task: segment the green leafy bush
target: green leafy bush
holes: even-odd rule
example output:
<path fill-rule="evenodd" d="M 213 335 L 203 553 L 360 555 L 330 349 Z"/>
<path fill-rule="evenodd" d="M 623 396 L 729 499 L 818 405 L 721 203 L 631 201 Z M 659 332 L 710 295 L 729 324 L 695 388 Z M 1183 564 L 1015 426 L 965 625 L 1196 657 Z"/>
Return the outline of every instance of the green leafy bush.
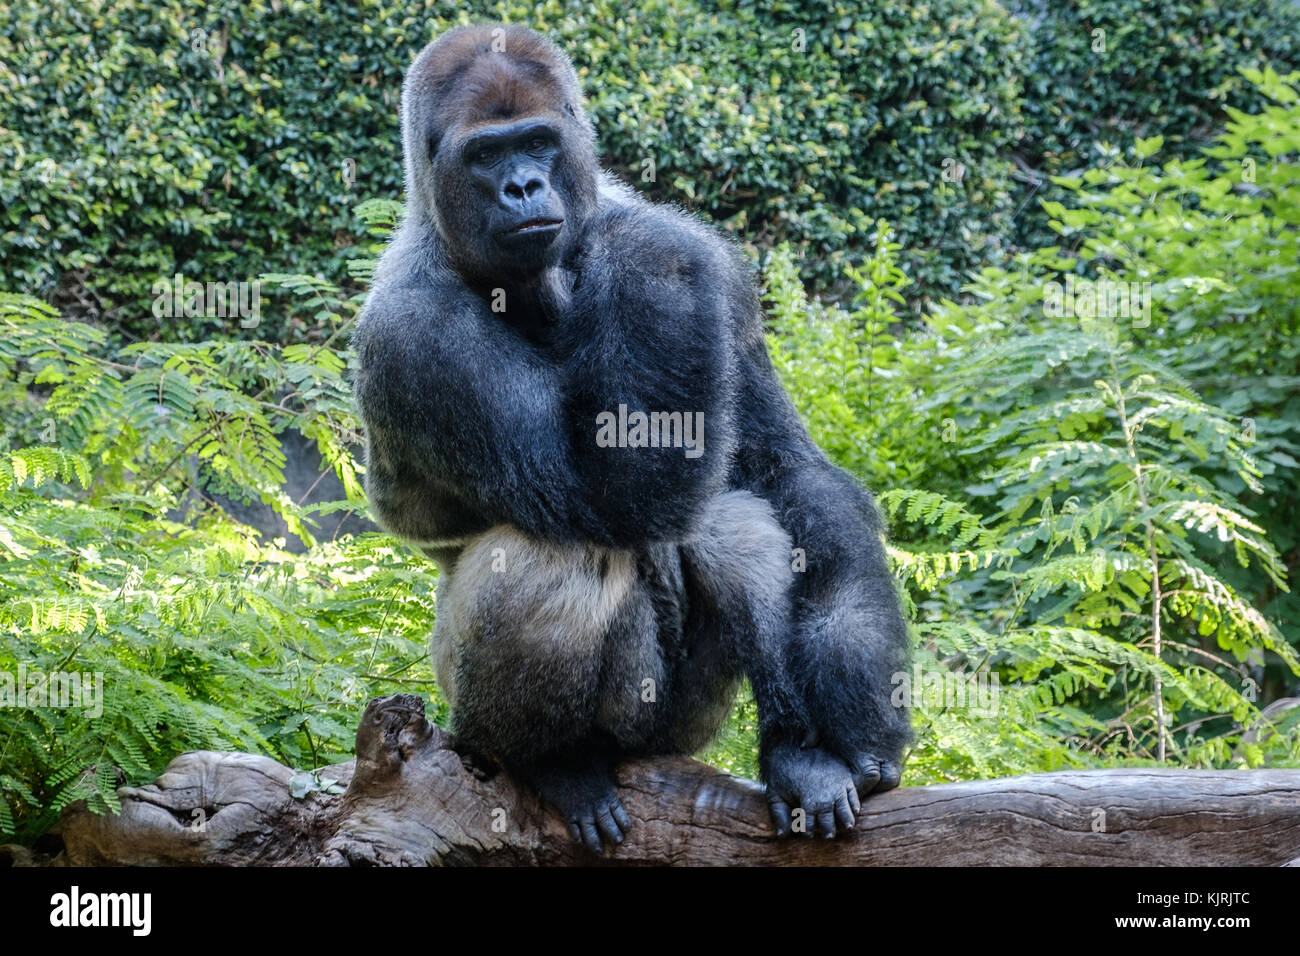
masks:
<path fill-rule="evenodd" d="M 908 681 L 921 733 L 910 764 L 914 781 L 1162 760 L 1190 767 L 1300 764 L 1300 711 L 1264 712 L 1263 704 L 1291 694 L 1300 670 L 1294 601 L 1285 579 L 1296 568 L 1297 371 L 1295 290 L 1299 287 L 1300 77 L 1248 71 L 1247 80 L 1276 104 L 1252 115 L 1229 109 L 1230 125 L 1206 159 L 1146 165 L 1161 143 L 1140 139 L 1131 157 L 1060 183 L 1074 204 L 1047 210 L 1073 254 L 1051 247 L 1018 257 L 1009 269 L 986 269 L 970 287 L 971 304 L 938 307 L 924 326 L 892 340 L 877 331 L 896 323 L 898 277 L 886 236 L 858 277 L 863 294 L 856 315 L 808 302 L 778 258 L 768 277 L 774 359 L 816 439 L 877 489 L 896 532 L 893 559 L 915 613 L 919 668 Z M 1111 309 L 1116 300 L 1063 315 L 1061 297 L 1071 287 L 1078 308 L 1102 283 L 1124 283 L 1127 317 Z"/>
<path fill-rule="evenodd" d="M 840 280 L 844 266 L 866 249 L 878 217 L 888 218 L 901 239 L 904 267 L 923 288 L 955 288 L 969 268 L 999 258 L 1013 191 L 1008 154 L 1020 134 L 1019 97 L 1025 55 L 1018 25 L 995 3 L 984 0 L 936 0 L 917 6 L 855 2 L 761 3 L 744 1 L 717 5 L 653 2 L 632 10 L 611 2 L 539 8 L 537 19 L 565 40 L 582 70 L 605 154 L 641 185 L 647 159 L 655 165 L 654 198 L 682 200 L 764 247 L 788 240 L 804 275 L 828 286 Z"/>
<path fill-rule="evenodd" d="M 198 281 L 249 281 L 266 272 L 318 271 L 341 279 L 352 243 L 351 188 L 397 197 L 402 184 L 395 124 L 399 75 L 427 32 L 424 20 L 396 5 L 367 4 L 379 28 L 357 23 L 356 4 L 287 2 L 123 3 L 85 0 L 53 6 L 21 1 L 6 4 L 0 30 L 0 181 L 6 273 L 17 287 L 47 295 L 81 315 L 104 316 L 134 335 L 194 338 L 239 331 L 215 322 L 152 318 L 153 284 L 179 273 Z M 273 318 L 264 333 L 283 340 L 295 335 Z M 355 170 L 355 186 L 344 180 L 344 170 Z"/>
<path fill-rule="evenodd" d="M 1033 55 L 1027 76 L 1024 112 L 1028 137 L 1025 145 L 1041 157 L 1054 157 L 1060 170 L 1092 162 L 1091 144 L 1098 139 L 1118 141 L 1161 134 L 1169 145 L 1192 153 L 1222 125 L 1228 103 L 1243 111 L 1262 107 L 1266 100 L 1241 74 L 1240 68 L 1286 67 L 1298 53 L 1296 29 L 1300 21 L 1294 4 L 1280 0 L 1255 0 L 1227 5 L 1207 0 L 1155 4 L 1144 0 L 1052 0 L 1048 2 L 1011 4 L 1031 27 Z"/>
<path fill-rule="evenodd" d="M 1009 5 L 1030 28 L 1032 57 L 1025 75 L 1024 117 L 1026 134 L 1019 151 L 1045 179 L 1026 188 L 1026 201 L 1063 199 L 1045 177 L 1074 172 L 1096 163 L 1095 142 L 1127 147 L 1134 139 L 1161 135 L 1172 154 L 1190 159 L 1224 126 L 1227 105 L 1251 112 L 1265 106 L 1265 98 L 1242 76 L 1241 68 L 1262 69 L 1267 63 L 1284 72 L 1300 63 L 1300 9 L 1287 0 L 1252 0 L 1228 5 L 1211 0 L 1157 3 L 1145 0 L 1018 0 Z M 1019 219 L 1018 243 L 1030 247 L 1049 241 L 1045 220 L 1031 209 Z"/>
<path fill-rule="evenodd" d="M 1300 728 L 1294 720 L 1278 725 L 1259 709 L 1260 687 L 1250 666 L 1264 656 L 1300 676 L 1300 658 L 1283 633 L 1228 583 L 1221 570 L 1223 553 L 1275 587 L 1286 588 L 1283 563 L 1256 519 L 1216 479 L 1231 474 L 1246 488 L 1260 491 L 1259 470 L 1243 443 L 1237 420 L 1201 400 L 1174 372 L 1138 352 L 1114 323 L 1036 323 L 1021 316 L 1008 295 L 982 308 L 946 310 L 891 355 L 881 351 L 869 329 L 836 310 L 813 309 L 778 278 L 774 300 L 776 361 L 815 437 L 839 463 L 880 480 L 864 429 L 843 414 L 858 405 L 866 363 L 876 364 L 876 408 L 921 410 L 903 452 L 918 479 L 938 458 L 970 455 L 975 461 L 965 499 L 991 498 L 987 512 L 934 491 L 894 487 L 879 497 L 899 537 L 890 554 L 908 596 L 920 644 L 914 673 L 899 676 L 895 692 L 914 706 L 920 734 L 909 763 L 914 782 L 1151 760 L 1205 767 L 1300 761 Z M 882 243 L 870 268 L 858 272 L 869 315 L 896 281 L 888 243 Z M 981 409 L 953 438 L 925 423 L 955 405 Z M 935 378 L 919 387 L 900 373 L 924 354 L 939 365 Z M 838 369 L 855 368 L 845 397 Z M 1041 288 L 1025 293 L 1041 310 Z M 887 424 L 898 412 L 868 416 Z M 829 344 L 831 361 L 817 365 Z"/>
<path fill-rule="evenodd" d="M 1300 498 L 1295 473 L 1300 455 L 1300 208 L 1295 195 L 1300 182 L 1300 75 L 1248 70 L 1243 75 L 1271 105 L 1249 114 L 1228 106 L 1228 127 L 1202 159 L 1154 161 L 1163 145 L 1158 137 L 1139 141 L 1129 158 L 1117 155 L 1103 167 L 1058 182 L 1069 205 L 1049 204 L 1048 213 L 1071 257 L 1057 262 L 1050 252 L 1018 259 L 1007 271 L 989 270 L 975 286 L 975 297 L 1001 313 L 1040 311 L 1043 284 L 1077 271 L 1081 277 L 1150 283 L 1152 319 L 1131 329 L 1134 343 L 1144 354 L 1175 372 L 1209 401 L 1232 416 L 1261 472 L 1258 490 L 1224 472 L 1215 481 L 1260 516 L 1266 516 L 1271 537 L 1294 571 L 1300 567 Z M 1236 568 L 1230 560 L 1224 570 L 1229 580 L 1272 618 L 1291 622 L 1291 641 L 1299 639 L 1300 599 L 1262 577 Z M 1280 692 L 1286 678 L 1276 673 L 1274 692 Z"/>
<path fill-rule="evenodd" d="M 5 408 L 0 455 L 0 641 L 0 713 L 0 830 L 32 836 L 49 826 L 68 802 L 85 798 L 96 811 L 116 808 L 115 786 L 152 779 L 173 756 L 191 748 L 231 749 L 267 753 L 293 766 L 313 768 L 351 753 L 358 713 L 369 696 L 400 688 L 423 690 L 440 707 L 426 659 L 436 576 L 420 558 L 379 534 L 319 543 L 299 557 L 267 544 L 211 506 L 186 526 L 168 517 L 192 483 L 195 460 L 277 507 L 294 528 L 308 534 L 315 513 L 361 505 L 354 464 L 346 451 L 356 427 L 342 375 L 345 363 L 333 344 L 276 347 L 260 342 L 111 346 L 101 329 L 67 321 L 37 299 L 0 293 L 0 392 Z M 352 502 L 301 508 L 284 497 L 277 431 L 295 427 L 314 439 L 351 494 Z M 57 708 L 41 689 L 52 675 L 72 673 L 98 693 Z M 329 322 L 343 331 L 357 304 L 336 300 Z M 320 304 L 319 288 L 305 293 Z"/>

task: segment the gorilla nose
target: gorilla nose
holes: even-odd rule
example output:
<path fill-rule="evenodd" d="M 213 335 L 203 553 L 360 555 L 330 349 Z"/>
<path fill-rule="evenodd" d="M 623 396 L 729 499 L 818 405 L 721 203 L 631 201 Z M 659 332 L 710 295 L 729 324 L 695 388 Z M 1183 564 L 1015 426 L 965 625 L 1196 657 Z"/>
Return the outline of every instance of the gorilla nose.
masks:
<path fill-rule="evenodd" d="M 545 183 L 540 177 L 509 179 L 503 184 L 501 197 L 504 204 L 509 205 L 518 205 L 541 198 L 545 188 Z"/>

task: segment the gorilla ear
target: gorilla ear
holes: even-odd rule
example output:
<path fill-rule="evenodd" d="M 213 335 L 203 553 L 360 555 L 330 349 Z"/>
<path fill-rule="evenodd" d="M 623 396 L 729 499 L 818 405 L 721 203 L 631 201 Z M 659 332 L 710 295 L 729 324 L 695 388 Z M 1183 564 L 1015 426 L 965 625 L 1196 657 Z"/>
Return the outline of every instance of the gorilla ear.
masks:
<path fill-rule="evenodd" d="M 437 153 L 441 138 L 441 134 L 436 132 L 429 136 L 427 140 L 428 159 L 432 161 L 435 157 Z"/>
<path fill-rule="evenodd" d="M 575 119 L 577 118 L 576 112 L 572 104 L 566 102 L 564 107 L 569 116 Z"/>

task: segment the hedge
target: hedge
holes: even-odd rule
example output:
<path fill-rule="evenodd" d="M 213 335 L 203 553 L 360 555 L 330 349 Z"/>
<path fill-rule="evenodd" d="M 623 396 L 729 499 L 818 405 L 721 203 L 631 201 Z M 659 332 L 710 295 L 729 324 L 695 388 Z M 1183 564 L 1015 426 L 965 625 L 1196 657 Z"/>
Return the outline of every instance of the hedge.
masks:
<path fill-rule="evenodd" d="M 1140 0 L 1021 0 L 1010 5 L 1032 34 L 1032 57 L 1026 80 L 1023 113 L 1026 125 L 1023 154 L 1028 164 L 1047 174 L 1070 173 L 1102 161 L 1093 148 L 1099 140 L 1117 146 L 1160 135 L 1167 155 L 1193 158 L 1225 122 L 1225 104 L 1249 113 L 1262 109 L 1269 101 L 1241 74 L 1241 68 L 1262 69 L 1267 63 L 1284 75 L 1296 64 L 1300 8 L 1293 0 L 1245 0 L 1233 3 L 1205 0 L 1162 2 Z M 1021 218 L 1016 244 L 1031 247 L 1048 243 L 1052 236 L 1042 215 Z M 1037 191 L 1034 200 L 1061 201 L 1065 195 L 1049 185 Z"/>

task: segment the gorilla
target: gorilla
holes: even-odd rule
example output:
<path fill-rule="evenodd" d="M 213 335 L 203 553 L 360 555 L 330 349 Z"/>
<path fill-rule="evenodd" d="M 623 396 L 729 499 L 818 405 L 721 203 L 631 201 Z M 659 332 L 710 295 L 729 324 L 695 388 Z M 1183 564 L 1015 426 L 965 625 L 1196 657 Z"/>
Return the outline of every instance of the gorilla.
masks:
<path fill-rule="evenodd" d="M 576 73 L 557 45 L 517 25 L 455 28 L 422 50 L 407 72 L 400 105 L 408 208 L 378 267 L 353 340 L 358 363 L 353 389 L 367 437 L 367 493 L 379 522 L 435 559 L 440 570 L 432 656 L 461 751 L 498 762 L 561 813 L 574 837 L 596 852 L 622 841 L 630 822 L 617 794 L 615 766 L 629 756 L 696 752 L 716 733 L 744 676 L 750 680 L 759 712 L 760 765 L 776 832 L 828 836 L 853 826 L 864 796 L 897 786 L 910 731 L 907 710 L 891 705 L 891 675 L 906 670 L 910 647 L 873 499 L 813 444 L 770 364 L 755 283 L 734 244 L 683 211 L 646 202 L 600 169 Z"/>

